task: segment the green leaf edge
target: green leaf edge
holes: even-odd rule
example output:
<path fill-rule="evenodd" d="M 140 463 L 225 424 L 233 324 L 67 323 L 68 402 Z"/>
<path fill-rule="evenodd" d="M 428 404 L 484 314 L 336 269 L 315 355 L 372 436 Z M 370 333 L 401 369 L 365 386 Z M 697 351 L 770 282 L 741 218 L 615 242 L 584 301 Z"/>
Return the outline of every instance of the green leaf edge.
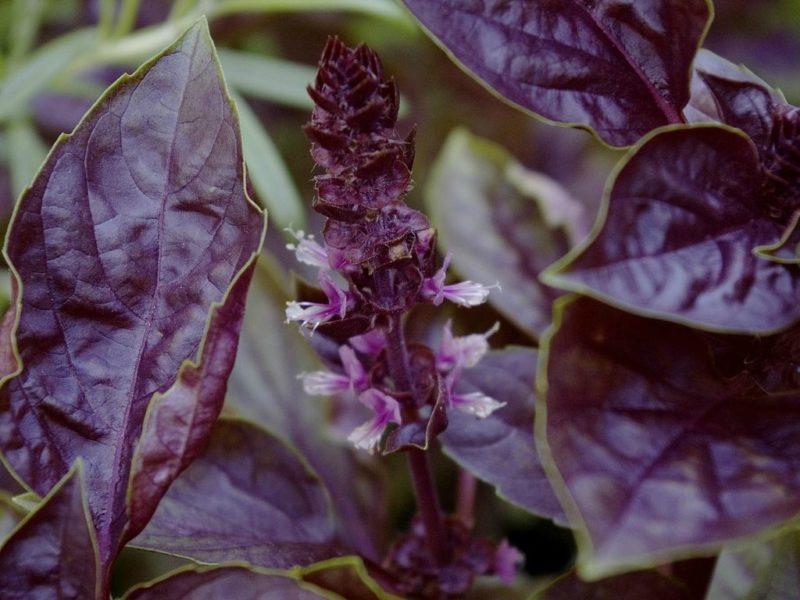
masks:
<path fill-rule="evenodd" d="M 712 333 L 735 334 L 754 334 L 752 330 L 733 327 L 714 326 L 697 322 L 661 311 L 632 307 L 614 298 L 568 278 L 565 274 L 574 261 L 582 255 L 596 240 L 602 232 L 606 223 L 610 205 L 610 197 L 620 173 L 636 155 L 643 146 L 661 135 L 676 131 L 715 129 L 727 131 L 747 140 L 752 151 L 754 160 L 757 160 L 757 150 L 751 139 L 742 130 L 723 124 L 706 123 L 669 125 L 656 129 L 644 136 L 626 152 L 612 170 L 606 182 L 595 222 L 588 236 L 578 245 L 540 274 L 540 281 L 546 285 L 566 291 L 584 295 L 610 306 L 634 315 L 666 321 Z M 783 327 L 755 332 L 760 335 L 768 335 L 788 329 L 789 325 Z"/>
<path fill-rule="evenodd" d="M 594 556 L 594 549 L 585 520 L 553 458 L 547 438 L 547 393 L 548 389 L 547 374 L 551 339 L 559 332 L 566 308 L 578 299 L 577 295 L 571 294 L 554 300 L 553 323 L 544 333 L 539 352 L 536 381 L 536 417 L 534 427 L 534 437 L 541 462 L 555 493 L 567 516 L 574 534 L 577 546 L 576 571 L 583 580 L 592 581 L 637 570 L 648 569 L 674 561 L 717 555 L 723 548 L 735 550 L 752 543 L 769 541 L 783 534 L 797 529 L 800 525 L 800 512 L 786 520 L 753 533 L 724 540 L 675 547 L 640 555 L 630 559 L 597 561 Z"/>
<path fill-rule="evenodd" d="M 302 578 L 307 575 L 332 568 L 343 567 L 351 567 L 356 573 L 368 589 L 373 592 L 378 600 L 402 600 L 404 599 L 385 591 L 375 580 L 369 573 L 361 557 L 356 555 L 350 555 L 328 559 L 305 567 L 299 567 L 291 570 L 291 572 L 296 573 Z M 338 596 L 332 596 L 332 598 L 338 598 Z"/>
<path fill-rule="evenodd" d="M 403 2 L 402 7 L 420 28 L 447 56 L 458 68 L 479 84 L 494 97 L 509 106 L 538 121 L 550 126 L 585 130 L 603 146 L 613 150 L 630 147 L 631 145 L 616 146 L 605 141 L 593 127 L 584 123 L 574 122 L 560 122 L 545 117 L 506 98 L 493 88 L 489 83 L 484 81 L 459 60 L 454 54 L 441 40 L 419 21 L 414 14 Z M 709 13 L 707 20 L 696 45 L 695 54 L 701 49 L 715 16 L 713 0 L 705 0 Z M 687 74 L 687 88 L 690 82 L 693 69 L 693 60 Z M 663 127 L 674 127 L 677 125 L 667 125 Z"/>

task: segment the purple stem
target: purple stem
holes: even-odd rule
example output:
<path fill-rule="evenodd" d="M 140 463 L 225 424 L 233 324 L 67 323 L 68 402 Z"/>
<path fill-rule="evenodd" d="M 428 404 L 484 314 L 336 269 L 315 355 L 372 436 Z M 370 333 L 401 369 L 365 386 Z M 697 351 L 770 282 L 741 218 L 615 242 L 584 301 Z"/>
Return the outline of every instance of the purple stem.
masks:
<path fill-rule="evenodd" d="M 426 453 L 420 449 L 412 448 L 407 453 L 418 510 L 423 522 L 430 552 L 440 566 L 446 564 L 449 559 L 449 550 L 437 492 Z M 400 316 L 396 315 L 391 318 L 390 326 L 385 332 L 386 344 L 386 356 L 391 376 L 399 392 L 410 392 L 412 396 L 411 406 L 403 406 L 403 421 L 416 415 L 417 391 L 412 378 L 405 339 Z"/>
<path fill-rule="evenodd" d="M 474 509 L 477 486 L 477 481 L 475 477 L 465 469 L 461 468 L 458 472 L 458 483 L 456 505 L 456 513 L 460 521 L 471 528 L 474 523 Z"/>

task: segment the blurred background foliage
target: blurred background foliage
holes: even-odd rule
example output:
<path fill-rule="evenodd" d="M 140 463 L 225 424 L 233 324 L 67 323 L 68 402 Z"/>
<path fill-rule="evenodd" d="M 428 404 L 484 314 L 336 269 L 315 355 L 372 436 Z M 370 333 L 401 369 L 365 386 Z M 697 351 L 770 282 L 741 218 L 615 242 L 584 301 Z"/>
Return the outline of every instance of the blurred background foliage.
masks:
<path fill-rule="evenodd" d="M 590 228 L 608 173 L 622 153 L 604 147 L 584 131 L 544 125 L 501 102 L 452 63 L 426 36 L 401 5 L 389 0 L 0 0 L 0 234 L 5 232 L 15 201 L 30 183 L 55 139 L 71 130 L 108 85 L 168 44 L 201 15 L 207 16 L 232 95 L 238 106 L 252 198 L 269 210 L 270 228 L 265 256 L 273 282 L 268 284 L 279 299 L 274 304 L 277 327 L 284 298 L 291 294 L 293 259 L 285 249 L 286 226 L 318 233 L 322 221 L 311 212 L 313 163 L 301 127 L 308 119 L 312 104 L 305 92 L 326 39 L 334 33 L 350 45 L 364 41 L 377 51 L 402 91 L 401 134 L 417 125 L 416 188 L 408 197 L 412 206 L 426 206 L 447 245 L 447 175 L 460 156 L 439 156 L 453 130 L 468 131 L 475 144 L 461 144 L 470 161 L 483 161 L 494 178 L 478 191 L 489 204 L 506 194 L 535 198 L 543 182 L 557 186 L 583 208 L 570 243 Z M 800 104 L 800 0 L 719 0 L 706 47 L 735 62 L 742 63 L 771 84 L 783 90 L 789 102 Z M 484 517 L 478 531 L 494 537 L 499 531 L 527 553 L 527 571 L 533 575 L 558 572 L 567 566 L 574 550 L 570 533 L 498 499 L 489 487 L 480 487 L 478 499 Z M 486 330 L 498 319 L 504 325 L 492 343 L 535 345 L 539 330 L 512 316 L 502 302 L 468 312 L 469 330 Z M 413 509 L 401 464 L 392 457 L 382 463 L 389 521 L 402 530 Z M 175 558 L 154 561 L 141 551 L 129 550 L 118 563 L 118 590 L 175 566 Z M 423 308 L 411 328 L 415 338 L 429 337 L 433 320 L 441 324 L 443 317 Z M 451 462 L 440 459 L 436 464 L 445 483 L 445 501 L 453 506 L 456 472 Z M 0 502 L 13 508 L 9 498 L 20 490 L 0 466 Z M 532 201 L 528 215 L 517 215 L 519 222 L 540 221 L 543 208 Z M 8 303 L 8 275 L 4 273 L 2 297 L 3 305 Z M 454 266 L 468 276 L 471 265 L 454 261 Z M 462 238 L 483 233 L 459 231 Z M 282 342 L 274 342 L 274 351 L 283 352 Z"/>

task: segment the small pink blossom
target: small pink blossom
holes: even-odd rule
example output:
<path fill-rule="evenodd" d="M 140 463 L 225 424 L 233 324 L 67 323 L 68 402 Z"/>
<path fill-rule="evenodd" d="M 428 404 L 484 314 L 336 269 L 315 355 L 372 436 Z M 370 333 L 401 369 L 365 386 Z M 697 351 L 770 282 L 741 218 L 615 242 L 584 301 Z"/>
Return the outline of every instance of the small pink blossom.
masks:
<path fill-rule="evenodd" d="M 461 373 L 460 368 L 451 372 L 447 377 L 445 382 L 448 393 L 448 399 L 450 406 L 480 418 L 486 418 L 496 410 L 506 405 L 506 402 L 501 402 L 479 391 L 467 393 L 460 393 L 455 391 L 456 384 Z"/>
<path fill-rule="evenodd" d="M 321 370 L 302 374 L 304 391 L 311 395 L 321 395 L 325 396 L 349 392 L 360 393 L 370 387 L 366 371 L 356 356 L 352 348 L 348 346 L 340 346 L 339 351 L 340 358 L 345 372 L 344 374 Z"/>
<path fill-rule="evenodd" d="M 525 560 L 525 556 L 515 547 L 510 544 L 507 539 L 503 539 L 497 547 L 495 551 L 494 572 L 503 582 L 507 586 L 512 586 L 519 567 Z"/>
<path fill-rule="evenodd" d="M 497 323 L 485 333 L 457 337 L 452 335 L 452 322 L 448 321 L 444 326 L 442 339 L 436 357 L 437 368 L 441 372 L 446 373 L 456 369 L 475 367 L 489 349 L 488 338 L 499 330 L 499 323 Z"/>
<path fill-rule="evenodd" d="M 369 356 L 377 356 L 386 347 L 386 341 L 383 333 L 379 328 L 369 329 L 366 333 L 352 337 L 347 342 L 358 351 Z"/>
<path fill-rule="evenodd" d="M 298 242 L 286 244 L 286 248 L 294 252 L 298 261 L 322 269 L 329 269 L 329 258 L 326 249 L 314 240 L 314 235 L 306 235 L 303 230 L 294 231 L 290 228 L 285 228 Z"/>
<path fill-rule="evenodd" d="M 358 427 L 348 436 L 348 440 L 358 448 L 364 449 L 372 453 L 377 449 L 386 426 L 390 423 L 400 424 L 401 420 L 400 407 L 396 399 L 374 388 L 370 388 L 358 395 L 359 401 L 372 410 L 375 414 L 372 418 Z"/>
<path fill-rule="evenodd" d="M 303 327 L 310 325 L 315 328 L 320 324 L 336 317 L 344 319 L 347 309 L 347 294 L 337 286 L 331 277 L 325 272 L 321 270 L 318 281 L 328 300 L 327 303 L 304 302 L 292 301 L 286 303 L 286 322 L 299 321 Z"/>
<path fill-rule="evenodd" d="M 453 256 L 449 252 L 445 257 L 442 267 L 431 277 L 424 280 L 422 288 L 422 296 L 438 306 L 446 299 L 461 306 L 469 307 L 479 305 L 485 302 L 492 288 L 499 288 L 498 284 L 488 286 L 470 281 L 465 281 L 453 284 L 445 284 L 446 273 Z"/>

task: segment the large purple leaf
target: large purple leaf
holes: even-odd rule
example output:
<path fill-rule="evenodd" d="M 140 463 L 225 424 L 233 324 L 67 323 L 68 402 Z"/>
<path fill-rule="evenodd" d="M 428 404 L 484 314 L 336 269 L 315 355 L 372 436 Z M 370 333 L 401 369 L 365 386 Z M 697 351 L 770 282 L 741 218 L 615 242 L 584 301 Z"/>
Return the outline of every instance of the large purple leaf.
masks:
<path fill-rule="evenodd" d="M 472 135 L 463 130 L 457 130 L 449 136 L 438 159 L 426 193 L 426 201 L 434 223 L 446 249 L 453 254 L 452 264 L 465 278 L 485 284 L 499 283 L 501 289 L 492 291 L 488 301 L 521 329 L 538 339 L 551 320 L 551 302 L 559 294 L 538 281 L 539 272 L 569 251 L 576 234 L 583 209 L 560 185 L 545 176 L 537 174 L 538 190 L 533 194 L 530 183 L 525 191 L 517 182 L 525 171 L 502 147 Z M 526 173 L 529 182 L 535 174 Z"/>
<path fill-rule="evenodd" d="M 441 438 L 446 453 L 462 467 L 496 488 L 499 495 L 535 514 L 566 524 L 566 518 L 540 463 L 533 435 L 535 394 L 534 390 L 537 353 L 532 349 L 515 348 L 491 353 L 484 357 L 478 365 L 463 372 L 460 382 L 465 392 L 479 391 L 507 404 L 486 418 L 480 420 L 459 411 L 450 411 L 451 425 Z"/>
<path fill-rule="evenodd" d="M 321 478 L 330 496 L 336 519 L 339 540 L 354 551 L 375 560 L 380 559 L 379 550 L 387 530 L 386 517 L 387 504 L 383 492 L 383 480 L 380 473 L 360 459 L 342 431 L 336 440 L 335 426 L 330 422 L 330 407 L 323 399 L 306 395 L 298 374 L 320 369 L 320 363 L 308 340 L 304 339 L 296 327 L 283 323 L 285 303 L 291 298 L 283 288 L 286 277 L 267 255 L 262 255 L 257 265 L 252 285 L 235 366 L 229 382 L 229 394 L 227 408 L 288 439 L 301 453 Z M 362 518 L 369 513 L 370 519 Z"/>
<path fill-rule="evenodd" d="M 724 543 L 774 527 L 800 512 L 800 443 L 796 425 L 800 416 L 800 393 L 795 379 L 765 380 L 762 365 L 782 364 L 798 331 L 766 339 L 711 335 L 670 323 L 637 317 L 585 298 L 560 306 L 556 329 L 545 342 L 540 369 L 545 377 L 546 405 L 543 397 L 537 411 L 537 435 L 543 463 L 578 534 L 579 572 L 594 577 L 627 568 L 715 552 Z"/>
<path fill-rule="evenodd" d="M 124 596 L 124 600 L 158 600 L 171 599 L 194 600 L 218 600 L 226 598 L 241 600 L 318 600 L 326 597 L 288 575 L 266 572 L 242 566 L 235 565 L 218 567 L 185 569 L 169 575 L 161 579 L 136 587 Z"/>
<path fill-rule="evenodd" d="M 333 532 L 328 496 L 318 477 L 294 451 L 278 438 L 247 422 L 235 420 L 220 420 L 215 428 L 208 447 L 171 486 L 145 530 L 131 543 L 137 547 L 188 557 L 202 562 L 215 563 L 237 560 L 264 567 L 285 568 L 309 564 L 337 554 L 332 544 Z"/>
<path fill-rule="evenodd" d="M 419 21 L 450 54 L 490 88 L 513 103 L 553 121 L 578 125 L 595 130 L 601 139 L 613 145 L 629 145 L 651 130 L 663 125 L 682 121 L 681 110 L 688 101 L 691 63 L 710 19 L 710 5 L 704 0 L 637 0 L 536 0 L 403 0 Z"/>
<path fill-rule="evenodd" d="M 211 305 L 223 299 L 230 284 L 258 251 L 264 227 L 261 213 L 244 195 L 241 146 L 235 114 L 227 96 L 205 22 L 199 22 L 178 41 L 131 76 L 120 79 L 90 111 L 70 136 L 61 138 L 18 207 L 4 249 L 21 283 L 16 341 L 20 370 L 0 391 L 0 443 L 8 461 L 33 490 L 43 495 L 63 476 L 78 457 L 84 458 L 88 498 L 97 531 L 102 562 L 107 565 L 115 553 L 126 522 L 126 493 L 135 441 L 141 432 L 145 411 L 155 393 L 164 392 L 174 383 L 181 364 L 199 353 Z"/>
<path fill-rule="evenodd" d="M 40 506 L 25 518 L 0 548 L 0 596 L 5 600 L 50 600 L 54 598 L 66 600 L 89 600 L 103 597 L 101 590 L 101 567 L 91 518 L 82 481 L 83 467 L 80 459 L 75 465 L 42 501 Z"/>
<path fill-rule="evenodd" d="M 205 335 L 199 364 L 184 363 L 175 384 L 163 395 L 157 393 L 148 410 L 141 437 L 137 446 L 129 486 L 129 526 L 125 533 L 127 539 L 132 538 L 144 528 L 170 484 L 196 457 L 204 448 L 224 402 L 227 380 L 233 367 L 240 330 L 244 314 L 244 302 L 255 265 L 255 262 L 237 278 L 223 303 L 214 309 Z"/>
<path fill-rule="evenodd" d="M 800 272 L 796 267 L 761 258 L 752 252 L 755 248 L 780 240 L 787 222 L 775 216 L 771 196 L 764 193 L 764 183 L 755 147 L 747 137 L 729 128 L 701 126 L 668 130 L 653 136 L 632 152 L 616 176 L 592 236 L 585 245 L 543 274 L 546 283 L 586 294 L 633 311 L 717 331 L 740 332 L 771 332 L 787 327 L 800 317 Z"/>
<path fill-rule="evenodd" d="M 743 547 L 726 549 L 719 555 L 707 595 L 708 600 L 794 600 L 800 587 L 800 534 L 796 531 L 790 531 L 785 534 L 769 542 L 752 543 Z"/>

